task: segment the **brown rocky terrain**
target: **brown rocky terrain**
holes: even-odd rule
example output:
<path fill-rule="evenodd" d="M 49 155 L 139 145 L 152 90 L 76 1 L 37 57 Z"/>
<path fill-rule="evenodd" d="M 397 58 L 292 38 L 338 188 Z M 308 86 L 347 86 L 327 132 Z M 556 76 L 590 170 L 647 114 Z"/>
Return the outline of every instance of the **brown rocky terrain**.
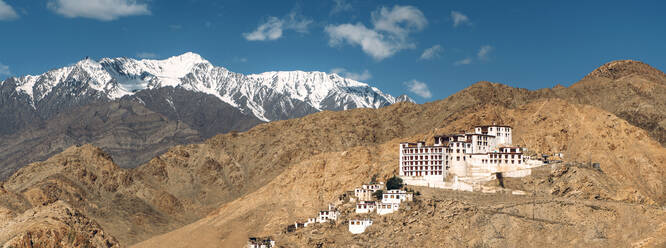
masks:
<path fill-rule="evenodd" d="M 508 181 L 506 186 L 524 189 L 538 181 L 540 197 L 558 197 L 559 202 L 578 199 L 609 201 L 620 212 L 632 210 L 631 206 L 663 206 L 666 150 L 658 141 L 664 132 L 647 127 L 663 120 L 664 90 L 663 75 L 642 65 L 619 63 L 611 73 L 595 72 L 571 87 L 530 91 L 487 82 L 478 83 L 443 100 L 421 105 L 402 103 L 379 109 L 359 109 L 336 112 L 325 111 L 297 119 L 261 124 L 246 132 L 234 132 L 216 136 L 200 144 L 177 146 L 134 169 L 120 169 L 106 153 L 92 146 L 73 147 L 47 160 L 24 167 L 3 183 L 4 191 L 0 192 L 0 206 L 12 213 L 2 218 L 11 219 L 28 210 L 63 201 L 96 222 L 122 245 L 137 244 L 146 247 L 236 246 L 244 244 L 248 235 L 276 235 L 287 224 L 312 216 L 340 193 L 366 182 L 376 173 L 383 180 L 397 173 L 397 144 L 402 141 L 428 139 L 436 134 L 467 130 L 470 126 L 495 122 L 514 126 L 514 142 L 541 153 L 563 152 L 570 162 L 601 162 L 602 173 L 575 168 L 550 172 L 542 178 Z M 632 101 L 645 103 L 634 116 L 645 115 L 650 117 L 633 119 L 621 116 Z M 653 242 L 657 236 L 634 235 L 628 238 Z M 590 226 L 586 222 L 561 233 L 581 231 Z M 582 95 L 595 94 L 602 89 L 608 96 L 587 98 Z M 560 237 L 557 242 L 575 246 L 580 244 Z M 658 229 L 636 226 L 640 231 L 660 233 Z M 660 213 L 647 211 L 640 216 L 620 215 L 642 218 Z M 577 208 L 563 208 L 563 215 Z M 490 202 L 479 208 L 494 208 Z M 556 209 L 559 204 L 551 204 L 548 208 Z M 473 236 L 465 244 L 473 245 Z"/>
<path fill-rule="evenodd" d="M 411 247 L 416 244 L 425 247 L 659 247 L 666 244 L 665 233 L 666 212 L 659 208 L 613 202 L 576 200 L 551 197 L 514 196 L 510 194 L 484 194 L 417 188 L 422 194 L 415 202 L 404 204 L 399 212 L 383 216 L 369 215 L 373 220 L 373 224 L 363 234 L 353 235 L 347 230 L 348 226 L 343 220 L 333 224 L 324 224 L 298 230 L 293 233 L 273 235 L 281 247 Z M 354 207 L 349 204 L 342 207 L 350 210 Z"/>
<path fill-rule="evenodd" d="M 515 109 L 489 106 L 483 111 L 470 114 L 450 123 L 444 128 L 414 136 L 405 140 L 427 139 L 436 133 L 456 131 L 483 121 L 501 121 L 513 125 L 515 130 L 514 139 L 539 152 L 562 151 L 569 147 L 584 147 L 566 155 L 572 160 L 586 160 L 592 155 L 593 160 L 601 163 L 604 173 L 590 175 L 600 181 L 609 182 L 618 186 L 607 191 L 608 197 L 622 206 L 638 203 L 663 204 L 663 190 L 666 150 L 657 142 L 649 138 L 646 132 L 603 110 L 589 106 L 568 103 L 562 100 L 552 99 L 525 105 Z M 221 247 L 242 245 L 245 239 L 237 237 L 276 235 L 288 224 L 315 216 L 316 212 L 343 192 L 368 181 L 375 174 L 384 179 L 397 173 L 397 144 L 406 139 L 395 139 L 380 145 L 357 147 L 341 152 L 322 153 L 294 165 L 260 189 L 224 205 L 214 213 L 194 223 L 177 230 L 140 243 L 137 247 L 154 247 L 168 244 L 175 247 L 201 246 Z M 604 185 L 598 184 L 583 189 L 585 194 L 593 194 Z M 578 244 L 565 242 L 566 233 L 559 233 L 561 243 L 571 245 Z M 612 151 L 626 155 L 615 157 L 606 157 Z M 584 231 L 583 225 L 569 231 Z M 556 204 L 547 207 L 555 209 L 560 205 Z M 562 209 L 563 215 L 572 209 Z M 642 218 L 650 218 L 651 212 Z M 641 159 L 641 163 L 636 163 L 636 159 Z M 547 195 L 553 195 L 549 189 Z M 607 125 L 614 125 L 611 130 Z M 626 143 L 629 138 L 633 143 Z M 578 183 L 571 180 L 567 183 Z M 570 131 L 562 132 L 563 128 Z"/>
<path fill-rule="evenodd" d="M 51 204 L 34 208 L 19 214 L 14 213 L 10 210 L 2 209 L 0 213 L 3 217 L 0 221 L 0 243 L 4 244 L 3 247 L 120 247 L 116 239 L 108 234 L 94 221 L 89 219 L 78 210 L 61 201 L 58 201 Z"/>

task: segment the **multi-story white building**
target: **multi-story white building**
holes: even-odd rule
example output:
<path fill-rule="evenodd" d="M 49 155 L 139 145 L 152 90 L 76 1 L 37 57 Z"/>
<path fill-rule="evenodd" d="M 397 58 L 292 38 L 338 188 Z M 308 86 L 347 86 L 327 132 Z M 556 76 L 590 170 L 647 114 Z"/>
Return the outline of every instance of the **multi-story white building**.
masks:
<path fill-rule="evenodd" d="M 368 219 L 364 219 L 362 220 L 350 220 L 349 223 L 349 232 L 351 232 L 353 234 L 358 234 L 363 233 L 366 229 L 368 227 L 372 225 L 372 220 Z"/>
<path fill-rule="evenodd" d="M 369 201 L 373 200 L 373 193 L 384 188 L 383 182 L 378 184 L 365 184 L 361 186 L 363 187 L 357 188 L 355 189 L 354 194 L 355 198 L 359 201 Z"/>
<path fill-rule="evenodd" d="M 442 146 L 426 146 L 424 142 L 419 142 L 415 143 L 400 143 L 400 175 L 403 176 L 421 178 L 425 180 L 442 181 L 446 175 L 448 160 L 446 148 Z"/>
<path fill-rule="evenodd" d="M 392 189 L 394 190 L 389 190 L 384 193 L 383 194 L 382 199 L 382 203 L 396 203 L 398 204 L 405 201 L 412 201 L 413 199 L 413 195 L 412 193 L 397 189 Z"/>
<path fill-rule="evenodd" d="M 502 145 L 506 145 L 510 146 L 512 143 L 512 127 L 508 126 L 500 125 L 491 125 L 487 126 L 475 126 L 475 133 L 480 134 L 495 136 L 496 144 L 498 146 Z"/>
<path fill-rule="evenodd" d="M 512 140 L 512 127 L 502 125 L 490 125 L 488 126 L 476 126 L 473 133 L 456 134 L 435 136 L 433 145 L 429 146 L 423 141 L 415 143 L 401 143 L 399 147 L 399 174 L 406 184 L 415 184 L 424 186 L 441 185 L 450 174 L 454 177 L 476 178 L 489 175 L 493 173 L 514 171 L 523 168 L 528 159 L 523 154 L 523 148 L 511 146 Z"/>
<path fill-rule="evenodd" d="M 377 214 L 382 215 L 389 214 L 399 210 L 400 203 L 378 203 L 376 207 L 377 213 Z"/>
<path fill-rule="evenodd" d="M 359 201 L 356 205 L 355 213 L 370 213 L 375 211 L 376 206 L 376 202 L 372 201 Z"/>
<path fill-rule="evenodd" d="M 330 220 L 337 220 L 339 213 L 335 207 L 335 206 L 329 204 L 328 210 L 320 210 L 316 221 L 318 223 L 325 223 L 329 221 Z"/>

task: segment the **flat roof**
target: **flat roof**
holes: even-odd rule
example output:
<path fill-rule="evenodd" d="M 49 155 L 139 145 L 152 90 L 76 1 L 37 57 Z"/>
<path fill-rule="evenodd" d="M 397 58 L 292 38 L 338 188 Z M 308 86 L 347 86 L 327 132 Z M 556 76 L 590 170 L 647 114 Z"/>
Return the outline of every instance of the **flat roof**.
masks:
<path fill-rule="evenodd" d="M 511 126 L 505 125 L 476 125 L 475 128 L 479 127 L 483 128 L 492 127 L 507 127 L 512 128 Z"/>
<path fill-rule="evenodd" d="M 442 134 L 438 135 L 433 136 L 435 137 L 461 137 L 466 135 L 464 134 Z"/>

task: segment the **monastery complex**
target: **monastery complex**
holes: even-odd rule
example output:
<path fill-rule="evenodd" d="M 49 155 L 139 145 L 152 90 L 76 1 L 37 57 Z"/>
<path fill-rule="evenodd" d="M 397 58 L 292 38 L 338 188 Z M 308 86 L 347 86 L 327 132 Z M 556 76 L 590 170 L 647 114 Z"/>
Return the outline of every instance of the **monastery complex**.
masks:
<path fill-rule="evenodd" d="M 412 143 L 404 142 L 399 145 L 399 174 L 405 183 L 411 185 L 472 191 L 477 183 L 496 179 L 498 175 L 505 177 L 522 177 L 530 174 L 531 168 L 543 165 L 541 161 L 532 159 L 524 154 L 525 148 L 517 147 L 512 145 L 512 127 L 503 125 L 491 125 L 487 126 L 476 126 L 473 133 L 452 134 L 435 136 L 432 147 L 428 145 L 423 141 Z"/>

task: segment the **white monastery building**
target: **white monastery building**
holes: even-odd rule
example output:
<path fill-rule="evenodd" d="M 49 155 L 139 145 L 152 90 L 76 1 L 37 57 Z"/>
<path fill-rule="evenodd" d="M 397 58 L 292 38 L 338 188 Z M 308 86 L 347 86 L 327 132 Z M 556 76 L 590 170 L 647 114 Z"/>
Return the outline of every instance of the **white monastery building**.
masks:
<path fill-rule="evenodd" d="M 356 208 L 355 213 L 370 213 L 375 211 L 376 206 L 376 202 L 374 201 L 360 201 L 356 204 Z"/>
<path fill-rule="evenodd" d="M 349 223 L 349 232 L 351 232 L 353 234 L 358 234 L 363 233 L 366 229 L 368 227 L 372 225 L 372 220 L 368 219 L 363 219 L 365 220 L 350 220 Z"/>
<path fill-rule="evenodd" d="M 363 187 L 357 188 L 355 189 L 354 194 L 355 198 L 359 201 L 371 201 L 373 198 L 372 194 L 377 191 L 383 189 L 384 187 L 383 183 L 379 183 L 381 184 L 365 184 L 361 186 Z"/>
<path fill-rule="evenodd" d="M 396 203 L 398 204 L 405 201 L 412 201 L 413 199 L 413 195 L 412 193 L 397 189 L 392 189 L 394 190 L 388 190 L 387 192 L 383 193 L 382 199 L 382 203 Z"/>
<path fill-rule="evenodd" d="M 316 222 L 319 223 L 325 223 L 329 221 L 330 220 L 337 220 L 338 215 L 339 217 L 339 213 L 337 210 L 334 205 L 331 205 L 329 204 L 328 210 L 323 210 L 319 211 L 318 218 L 317 216 Z"/>
<path fill-rule="evenodd" d="M 495 124 L 487 126 L 476 126 L 473 133 L 443 135 L 435 136 L 433 145 L 429 146 L 423 141 L 412 143 L 403 142 L 399 146 L 399 174 L 405 184 L 434 187 L 448 187 L 446 183 L 458 184 L 460 180 L 485 180 L 492 177 L 494 173 L 506 173 L 524 170 L 541 165 L 539 161 L 531 160 L 523 154 L 524 148 L 512 146 L 512 128 L 508 126 Z"/>
<path fill-rule="evenodd" d="M 381 202 L 383 203 L 378 203 L 376 207 L 377 213 L 378 215 L 382 215 L 389 214 L 395 212 L 399 210 L 399 203 L 385 203 Z"/>

